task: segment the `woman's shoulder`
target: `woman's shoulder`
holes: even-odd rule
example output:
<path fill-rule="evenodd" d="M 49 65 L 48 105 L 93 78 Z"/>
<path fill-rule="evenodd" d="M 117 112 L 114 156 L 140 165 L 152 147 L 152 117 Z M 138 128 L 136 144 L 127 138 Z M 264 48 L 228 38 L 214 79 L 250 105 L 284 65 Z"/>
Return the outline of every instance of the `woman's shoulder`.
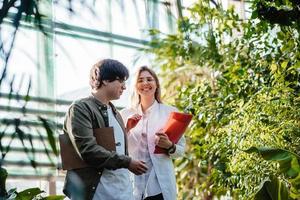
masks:
<path fill-rule="evenodd" d="M 163 109 L 168 111 L 171 112 L 177 112 L 178 110 L 175 106 L 169 105 L 162 103 L 158 104 L 162 107 L 160 108 L 164 108 Z"/>

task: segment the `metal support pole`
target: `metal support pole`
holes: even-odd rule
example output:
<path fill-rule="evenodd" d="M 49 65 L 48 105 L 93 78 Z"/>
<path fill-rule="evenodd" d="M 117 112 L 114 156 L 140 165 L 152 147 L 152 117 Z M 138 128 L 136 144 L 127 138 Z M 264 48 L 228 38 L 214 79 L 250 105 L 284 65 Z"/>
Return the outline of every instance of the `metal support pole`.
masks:
<path fill-rule="evenodd" d="M 49 195 L 56 195 L 56 178 L 52 176 L 50 176 L 48 180 L 49 184 Z"/>

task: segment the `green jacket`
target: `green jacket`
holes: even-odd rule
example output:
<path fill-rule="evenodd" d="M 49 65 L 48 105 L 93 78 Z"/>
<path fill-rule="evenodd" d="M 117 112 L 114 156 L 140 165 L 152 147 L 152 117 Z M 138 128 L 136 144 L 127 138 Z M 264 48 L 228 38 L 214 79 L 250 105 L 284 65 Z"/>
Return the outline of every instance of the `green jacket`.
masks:
<path fill-rule="evenodd" d="M 79 154 L 83 160 L 87 163 L 88 167 L 78 169 L 68 170 L 66 175 L 64 188 L 63 191 L 69 198 L 91 200 L 93 197 L 101 176 L 101 174 L 104 168 L 111 169 L 128 168 L 131 159 L 128 155 L 127 150 L 127 141 L 123 121 L 120 115 L 113 105 L 110 104 L 117 120 L 124 131 L 126 155 L 119 155 L 113 151 L 109 151 L 97 144 L 96 139 L 93 134 L 93 129 L 107 127 L 109 126 L 108 119 L 107 106 L 103 104 L 92 96 L 75 101 L 70 107 L 66 116 L 63 129 L 64 133 L 68 135 L 75 149 Z"/>

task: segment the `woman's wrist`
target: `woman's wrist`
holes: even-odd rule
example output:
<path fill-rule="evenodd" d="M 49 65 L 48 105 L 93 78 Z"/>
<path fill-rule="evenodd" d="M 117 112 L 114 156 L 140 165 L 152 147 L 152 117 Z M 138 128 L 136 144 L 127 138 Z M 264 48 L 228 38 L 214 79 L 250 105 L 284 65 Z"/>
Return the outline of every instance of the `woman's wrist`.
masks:
<path fill-rule="evenodd" d="M 175 144 L 171 141 L 169 141 L 170 143 L 170 145 L 167 145 L 170 147 L 166 148 L 167 150 L 171 149 L 174 145 Z"/>
<path fill-rule="evenodd" d="M 172 145 L 167 149 L 167 153 L 170 154 L 174 153 L 176 150 L 176 146 L 172 141 Z"/>

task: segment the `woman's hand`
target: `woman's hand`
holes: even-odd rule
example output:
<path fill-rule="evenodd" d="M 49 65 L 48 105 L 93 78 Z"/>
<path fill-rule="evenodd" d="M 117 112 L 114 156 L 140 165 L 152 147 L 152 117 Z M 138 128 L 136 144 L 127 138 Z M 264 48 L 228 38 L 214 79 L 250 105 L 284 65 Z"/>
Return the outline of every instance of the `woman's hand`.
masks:
<path fill-rule="evenodd" d="M 166 149 L 170 149 L 168 148 L 172 147 L 173 143 L 171 142 L 166 134 L 161 132 L 157 132 L 159 133 L 156 133 L 156 137 L 155 144 L 160 147 Z"/>
<path fill-rule="evenodd" d="M 137 124 L 141 118 L 142 116 L 138 114 L 136 114 L 132 115 L 132 116 L 128 118 L 126 126 L 126 131 L 128 132 L 137 125 Z"/>

